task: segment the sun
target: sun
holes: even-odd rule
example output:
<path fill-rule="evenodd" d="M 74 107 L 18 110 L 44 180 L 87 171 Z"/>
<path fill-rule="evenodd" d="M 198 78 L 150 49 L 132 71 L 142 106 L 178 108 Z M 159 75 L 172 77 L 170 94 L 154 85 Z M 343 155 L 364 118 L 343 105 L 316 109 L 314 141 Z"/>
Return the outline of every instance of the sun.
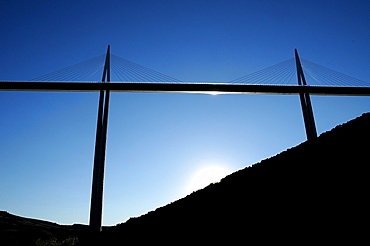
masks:
<path fill-rule="evenodd" d="M 193 175 L 187 187 L 186 192 L 188 194 L 190 194 L 195 191 L 203 188 L 209 185 L 209 184 L 218 182 L 223 178 L 231 173 L 232 172 L 228 169 L 222 166 L 210 165 L 212 166 L 207 166 L 200 169 Z"/>

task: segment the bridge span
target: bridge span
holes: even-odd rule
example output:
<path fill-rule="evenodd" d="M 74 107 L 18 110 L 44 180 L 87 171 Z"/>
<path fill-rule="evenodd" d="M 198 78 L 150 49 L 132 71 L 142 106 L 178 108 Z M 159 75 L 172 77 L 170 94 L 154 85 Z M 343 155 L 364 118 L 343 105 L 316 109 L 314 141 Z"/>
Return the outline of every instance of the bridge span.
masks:
<path fill-rule="evenodd" d="M 167 82 L 163 83 L 157 82 L 110 82 L 104 83 L 89 81 L 91 82 L 64 82 L 44 81 L 40 82 L 16 81 L 0 81 L 0 91 L 44 91 L 67 92 L 97 92 L 101 91 L 122 92 L 145 92 L 190 93 L 213 94 L 293 94 L 308 93 L 312 95 L 365 96 L 370 96 L 370 87 L 361 86 L 357 87 L 351 86 L 323 86 L 301 85 L 246 84 L 224 83 L 200 82 L 177 82 L 171 83 Z"/>

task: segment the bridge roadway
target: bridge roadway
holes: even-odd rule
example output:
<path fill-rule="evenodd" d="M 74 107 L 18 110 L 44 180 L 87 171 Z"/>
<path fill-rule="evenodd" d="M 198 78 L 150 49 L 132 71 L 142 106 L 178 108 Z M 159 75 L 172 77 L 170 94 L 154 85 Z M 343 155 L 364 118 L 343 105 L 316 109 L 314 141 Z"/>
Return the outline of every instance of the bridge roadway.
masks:
<path fill-rule="evenodd" d="M 215 94 L 291 94 L 308 93 L 312 95 L 332 95 L 355 96 L 370 96 L 370 86 L 365 87 L 343 86 L 310 86 L 288 85 L 244 84 L 221 83 L 199 82 L 176 82 L 172 83 L 166 82 L 111 82 L 107 83 L 95 82 L 57 82 L 49 81 L 45 82 L 23 81 L 0 81 L 0 91 L 46 91 L 65 92 L 69 91 L 76 92 L 95 92 L 108 90 L 112 92 L 156 92 L 179 93 L 192 93 Z"/>

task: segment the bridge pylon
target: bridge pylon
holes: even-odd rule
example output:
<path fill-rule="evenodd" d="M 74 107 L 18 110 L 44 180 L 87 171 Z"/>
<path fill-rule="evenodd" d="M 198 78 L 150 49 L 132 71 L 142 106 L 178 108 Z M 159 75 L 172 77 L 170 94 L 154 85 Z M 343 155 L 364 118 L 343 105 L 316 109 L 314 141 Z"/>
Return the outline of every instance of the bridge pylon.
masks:
<path fill-rule="evenodd" d="M 107 135 L 108 115 L 110 95 L 110 90 L 101 90 L 100 92 L 99 103 L 96 132 L 95 151 L 94 162 L 93 175 L 91 196 L 90 215 L 89 228 L 90 226 L 91 231 L 97 232 L 101 232 L 102 219 L 103 199 L 104 177 Z M 102 83 L 106 83 L 110 82 L 110 45 L 108 45 L 103 73 L 102 78 Z"/>
<path fill-rule="evenodd" d="M 299 93 L 301 104 L 304 121 L 307 139 L 308 140 L 313 139 L 317 137 L 317 133 L 315 123 L 312 107 L 309 93 Z M 297 73 L 298 83 L 299 86 L 307 86 L 306 80 L 303 71 L 297 49 L 295 49 L 295 56 Z"/>

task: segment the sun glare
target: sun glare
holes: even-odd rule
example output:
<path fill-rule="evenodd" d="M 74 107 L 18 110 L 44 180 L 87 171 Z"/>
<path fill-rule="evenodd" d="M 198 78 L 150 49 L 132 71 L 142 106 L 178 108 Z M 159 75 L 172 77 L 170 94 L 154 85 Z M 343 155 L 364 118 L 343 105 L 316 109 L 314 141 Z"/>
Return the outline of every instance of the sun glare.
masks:
<path fill-rule="evenodd" d="M 209 94 L 214 96 L 222 94 L 221 92 L 213 91 L 211 92 L 209 92 Z"/>
<path fill-rule="evenodd" d="M 224 167 L 220 166 L 206 166 L 197 171 L 192 177 L 188 185 L 186 192 L 188 194 L 190 194 L 195 191 L 203 188 L 207 186 L 212 183 L 216 183 L 218 182 L 223 178 L 231 173 L 231 171 Z"/>

